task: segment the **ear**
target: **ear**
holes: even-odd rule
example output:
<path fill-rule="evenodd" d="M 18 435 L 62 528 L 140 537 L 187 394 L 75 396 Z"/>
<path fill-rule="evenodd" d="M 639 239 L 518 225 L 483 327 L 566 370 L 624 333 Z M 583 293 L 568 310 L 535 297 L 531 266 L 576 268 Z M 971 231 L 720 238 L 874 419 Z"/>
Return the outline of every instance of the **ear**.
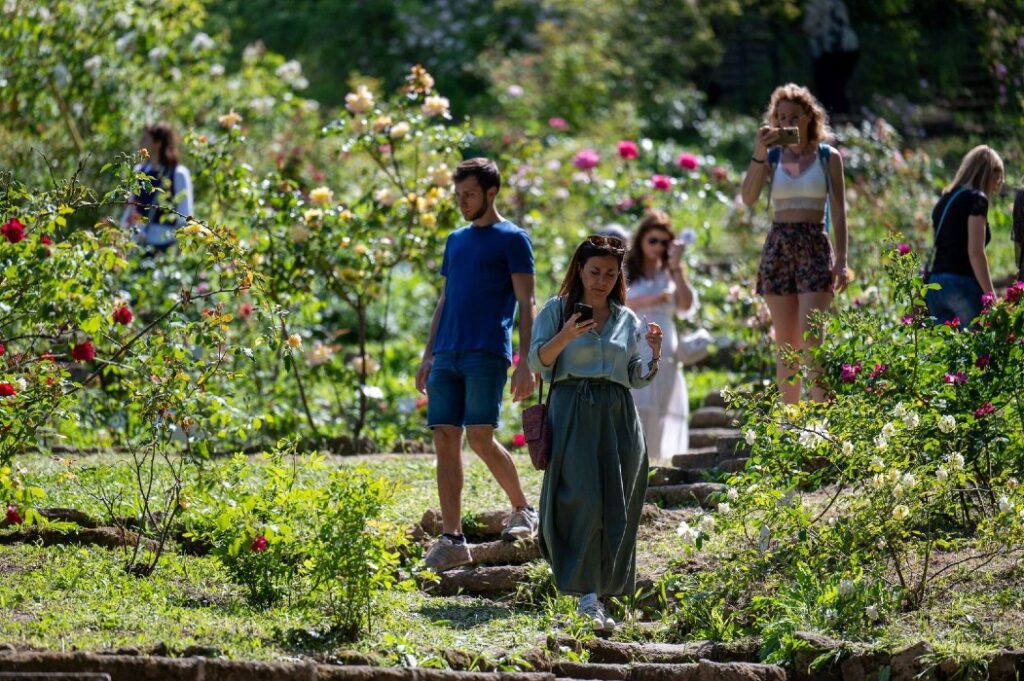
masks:
<path fill-rule="evenodd" d="M 499 189 L 498 187 L 493 187 L 488 189 L 486 194 L 488 201 L 494 201 Z"/>

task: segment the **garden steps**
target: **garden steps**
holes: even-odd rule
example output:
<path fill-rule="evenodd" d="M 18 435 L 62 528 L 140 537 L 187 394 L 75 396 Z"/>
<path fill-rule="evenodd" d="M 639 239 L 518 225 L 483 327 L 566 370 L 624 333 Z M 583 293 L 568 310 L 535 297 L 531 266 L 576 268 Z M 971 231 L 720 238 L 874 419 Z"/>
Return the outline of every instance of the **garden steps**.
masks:
<path fill-rule="evenodd" d="M 691 428 L 734 428 L 739 413 L 733 410 L 729 410 L 721 406 L 703 406 L 690 414 L 689 424 Z"/>
<path fill-rule="evenodd" d="M 703 482 L 672 484 L 647 487 L 646 500 L 662 507 L 701 506 L 705 508 L 713 508 L 717 503 L 716 494 L 725 493 L 727 486 L 721 483 Z"/>
<path fill-rule="evenodd" d="M 689 433 L 689 443 L 691 449 L 699 449 L 717 446 L 719 440 L 723 438 L 740 438 L 740 432 L 735 428 L 710 427 L 708 428 L 690 428 Z"/>

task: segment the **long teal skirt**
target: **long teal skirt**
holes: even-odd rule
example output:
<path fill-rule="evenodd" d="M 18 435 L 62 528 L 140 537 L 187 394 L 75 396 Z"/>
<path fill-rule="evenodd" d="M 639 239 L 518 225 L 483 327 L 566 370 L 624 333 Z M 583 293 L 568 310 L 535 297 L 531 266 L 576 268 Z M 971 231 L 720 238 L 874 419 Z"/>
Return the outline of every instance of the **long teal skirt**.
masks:
<path fill-rule="evenodd" d="M 630 391 L 621 385 L 606 381 L 582 379 L 558 381 L 550 394 L 549 415 L 552 432 L 551 460 L 544 476 L 540 505 L 540 542 L 542 554 L 551 566 L 558 591 L 569 594 L 632 595 L 635 590 L 635 558 L 636 540 L 648 479 L 648 462 L 643 431 Z"/>

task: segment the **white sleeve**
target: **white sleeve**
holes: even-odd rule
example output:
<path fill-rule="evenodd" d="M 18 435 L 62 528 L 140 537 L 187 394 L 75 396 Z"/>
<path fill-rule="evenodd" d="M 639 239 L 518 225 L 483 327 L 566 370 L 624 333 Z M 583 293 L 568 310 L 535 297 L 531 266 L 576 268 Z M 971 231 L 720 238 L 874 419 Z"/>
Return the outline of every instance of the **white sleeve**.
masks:
<path fill-rule="evenodd" d="M 181 165 L 177 165 L 175 169 L 174 178 L 174 190 L 178 199 L 176 209 L 182 216 L 193 216 L 193 188 L 189 169 L 185 166 Z M 177 221 L 180 225 L 186 220 L 182 217 L 178 217 Z"/>

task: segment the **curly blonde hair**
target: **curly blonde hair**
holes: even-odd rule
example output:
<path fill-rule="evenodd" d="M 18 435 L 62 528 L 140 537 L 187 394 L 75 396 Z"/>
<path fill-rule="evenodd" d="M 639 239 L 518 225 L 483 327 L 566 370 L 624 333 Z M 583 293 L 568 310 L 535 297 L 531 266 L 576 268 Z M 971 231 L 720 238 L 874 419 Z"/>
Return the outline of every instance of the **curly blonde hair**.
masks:
<path fill-rule="evenodd" d="M 787 83 L 776 88 L 772 93 L 769 104 L 764 115 L 765 123 L 772 126 L 778 126 L 777 109 L 781 102 L 788 101 L 799 105 L 812 117 L 807 129 L 810 143 L 819 144 L 828 140 L 832 133 L 828 125 L 828 117 L 824 108 L 811 92 L 805 87 L 792 83 Z"/>

